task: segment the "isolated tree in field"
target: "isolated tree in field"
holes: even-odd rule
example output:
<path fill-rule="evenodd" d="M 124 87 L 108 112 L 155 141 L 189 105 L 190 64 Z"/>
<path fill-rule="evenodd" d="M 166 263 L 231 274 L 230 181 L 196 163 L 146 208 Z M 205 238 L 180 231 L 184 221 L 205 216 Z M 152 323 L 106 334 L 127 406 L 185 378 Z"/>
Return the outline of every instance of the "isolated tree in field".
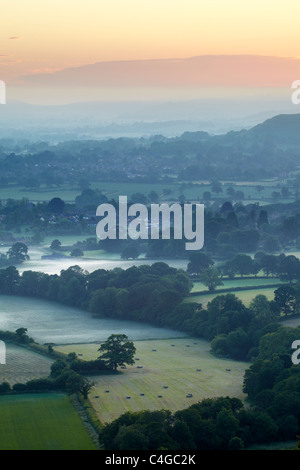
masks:
<path fill-rule="evenodd" d="M 57 197 L 51 199 L 48 204 L 47 207 L 49 211 L 56 214 L 60 214 L 64 212 L 65 207 L 65 203 L 61 198 Z"/>
<path fill-rule="evenodd" d="M 196 253 L 192 253 L 189 258 L 189 262 L 187 267 L 187 271 L 190 273 L 200 274 L 201 273 L 205 270 L 210 267 L 214 264 L 213 260 L 207 255 L 204 253 L 198 252 Z"/>
<path fill-rule="evenodd" d="M 112 334 L 100 347 L 98 351 L 102 353 L 99 357 L 99 359 L 103 360 L 108 367 L 116 370 L 118 366 L 123 366 L 126 364 L 132 365 L 135 361 L 133 360 L 136 350 L 134 344 L 128 338 L 125 334 Z"/>
<path fill-rule="evenodd" d="M 71 257 L 80 257 L 84 256 L 84 252 L 79 248 L 74 248 L 70 254 Z"/>
<path fill-rule="evenodd" d="M 61 249 L 61 244 L 60 240 L 56 239 L 54 240 L 53 240 L 50 246 L 50 249 L 53 250 L 57 251 Z"/>
<path fill-rule="evenodd" d="M 220 277 L 219 271 L 215 268 L 211 267 L 202 272 L 200 276 L 200 281 L 206 286 L 207 286 L 210 292 L 213 292 L 217 286 L 223 285 L 223 283 Z"/>
<path fill-rule="evenodd" d="M 20 242 L 16 242 L 18 243 L 13 244 L 11 248 L 7 251 L 8 258 L 11 262 L 16 263 L 21 263 L 29 259 L 28 252 L 28 248 L 26 244 Z"/>

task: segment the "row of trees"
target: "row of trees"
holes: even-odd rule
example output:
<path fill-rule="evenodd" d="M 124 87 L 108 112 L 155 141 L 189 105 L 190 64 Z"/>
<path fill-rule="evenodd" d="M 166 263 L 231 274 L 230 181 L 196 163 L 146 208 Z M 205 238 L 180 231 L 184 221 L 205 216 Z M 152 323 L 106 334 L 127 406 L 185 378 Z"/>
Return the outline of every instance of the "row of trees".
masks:
<path fill-rule="evenodd" d="M 273 277 L 277 276 L 283 280 L 292 281 L 296 279 L 300 279 L 300 261 L 295 255 L 286 255 L 282 253 L 278 255 L 265 254 L 264 252 L 257 252 L 253 259 L 250 255 L 244 254 L 238 254 L 224 263 L 218 266 L 218 270 L 221 276 L 226 276 L 231 279 L 238 275 L 242 277 L 249 275 L 256 275 L 261 271 L 267 276 Z M 200 275 L 205 271 L 215 265 L 215 262 L 211 256 L 203 252 L 195 252 L 190 255 L 187 267 L 187 272 L 192 275 Z"/>
<path fill-rule="evenodd" d="M 250 360 L 257 355 L 257 348 L 261 336 L 269 331 L 273 331 L 280 316 L 300 312 L 300 283 L 291 286 L 285 285 L 275 290 L 274 300 L 269 301 L 264 295 L 257 295 L 248 308 L 234 294 L 218 295 L 204 309 L 200 303 L 183 302 L 191 287 L 191 281 L 185 272 L 168 266 L 163 263 L 156 263 L 150 266 L 144 265 L 123 270 L 119 268 L 109 271 L 100 269 L 91 273 L 84 272 L 79 266 L 74 266 L 62 271 L 60 275 L 49 275 L 44 273 L 25 271 L 21 276 L 15 267 L 0 270 L 0 293 L 38 297 L 78 307 L 90 312 L 97 316 L 139 321 L 160 326 L 167 326 L 212 341 L 212 349 L 218 354 L 244 360 Z"/>
<path fill-rule="evenodd" d="M 219 265 L 217 269 L 214 265 L 215 263 L 211 257 L 204 253 L 199 252 L 190 256 L 190 260 L 188 264 L 187 271 L 192 275 L 199 276 L 200 281 L 205 285 L 213 292 L 217 286 L 223 285 L 222 278 L 226 277 L 233 280 L 236 275 L 242 276 L 257 276 L 261 270 L 265 276 L 278 277 L 283 281 L 288 281 L 291 285 L 292 281 L 300 279 L 300 260 L 293 255 L 286 256 L 285 254 L 275 255 L 269 255 L 259 252 L 255 254 L 254 260 L 251 256 L 244 254 L 238 254 L 223 264 Z"/>
<path fill-rule="evenodd" d="M 37 297 L 59 302 L 88 310 L 97 315 L 124 318 L 139 319 L 143 321 L 163 323 L 163 317 L 175 307 L 189 292 L 191 288 L 191 281 L 184 271 L 171 268 L 163 263 L 156 263 L 150 266 L 145 265 L 138 267 L 134 266 L 126 270 L 118 268 L 111 270 L 97 270 L 91 273 L 84 272 L 79 266 L 74 266 L 62 271 L 60 275 L 50 275 L 38 272 L 25 271 L 21 276 L 16 268 L 11 266 L 0 271 L 0 294 L 12 294 Z"/>
<path fill-rule="evenodd" d="M 284 422 L 281 427 L 279 422 L 263 410 L 246 409 L 238 398 L 221 397 L 211 399 L 206 399 L 185 409 L 173 413 L 167 410 L 155 411 L 127 412 L 109 424 L 106 424 L 100 433 L 99 440 L 106 450 L 157 450 L 161 449 L 176 450 L 241 450 L 251 445 L 270 442 L 284 438 L 294 438 L 298 425 L 298 421 L 295 417 L 288 429 L 284 428 Z"/>
<path fill-rule="evenodd" d="M 13 265 L 17 265 L 21 264 L 25 261 L 29 260 L 28 249 L 27 245 L 21 242 L 15 242 L 9 249 L 6 254 L 2 253 L 0 256 L 0 267 L 3 267 Z"/>

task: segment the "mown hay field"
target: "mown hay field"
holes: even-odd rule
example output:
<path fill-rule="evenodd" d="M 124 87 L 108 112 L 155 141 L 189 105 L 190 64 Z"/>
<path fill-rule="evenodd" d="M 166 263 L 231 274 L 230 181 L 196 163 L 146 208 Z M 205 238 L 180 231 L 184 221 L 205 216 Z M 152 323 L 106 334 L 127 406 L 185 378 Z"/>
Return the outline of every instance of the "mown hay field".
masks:
<path fill-rule="evenodd" d="M 238 298 L 248 307 L 253 299 L 258 295 L 264 295 L 270 300 L 274 300 L 274 292 L 277 288 L 276 286 L 271 288 L 261 288 L 244 290 L 236 291 L 221 293 L 215 292 L 211 294 L 207 294 L 191 296 L 183 300 L 186 302 L 190 302 L 201 303 L 204 308 L 206 308 L 207 304 L 217 296 L 220 295 L 226 295 L 229 293 L 234 294 Z"/>
<path fill-rule="evenodd" d="M 138 341 L 134 342 L 136 349 L 135 364 L 124 369 L 119 369 L 119 373 L 110 375 L 98 375 L 90 378 L 96 383 L 89 395 L 90 400 L 101 422 L 110 422 L 126 411 L 131 411 L 169 409 L 173 411 L 185 408 L 205 398 L 223 396 L 234 396 L 244 400 L 245 396 L 242 391 L 242 386 L 245 369 L 249 367 L 249 363 L 217 358 L 211 354 L 209 342 L 188 337 L 184 338 Z M 80 354 L 80 358 L 88 360 L 98 357 L 98 344 L 82 344 L 55 347 L 55 349 L 68 353 L 73 351 Z"/>
<path fill-rule="evenodd" d="M 7 382 L 12 386 L 16 383 L 25 383 L 30 380 L 36 379 L 49 376 L 51 365 L 54 361 L 52 359 L 25 348 L 10 343 L 6 343 L 6 364 L 0 364 L 0 383 Z"/>

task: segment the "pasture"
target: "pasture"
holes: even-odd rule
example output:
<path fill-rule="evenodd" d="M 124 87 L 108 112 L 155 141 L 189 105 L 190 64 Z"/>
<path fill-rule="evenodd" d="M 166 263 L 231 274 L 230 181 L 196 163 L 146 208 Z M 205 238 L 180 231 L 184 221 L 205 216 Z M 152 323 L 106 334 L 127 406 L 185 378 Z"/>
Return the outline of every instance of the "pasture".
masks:
<path fill-rule="evenodd" d="M 30 380 L 46 377 L 50 374 L 50 368 L 53 360 L 45 356 L 39 354 L 31 350 L 9 343 L 6 343 L 6 364 L 0 365 L 0 383 L 7 382 L 12 386 L 16 383 L 25 383 Z"/>
<path fill-rule="evenodd" d="M 0 396 L 0 450 L 96 450 L 95 446 L 84 427 L 82 421 L 72 405 L 69 397 L 63 394 L 57 393 L 49 394 L 32 394 L 9 396 Z"/>
<path fill-rule="evenodd" d="M 265 278 L 259 278 L 251 277 L 253 278 L 246 277 L 248 278 L 236 278 L 231 280 L 229 279 L 223 279 L 223 285 L 217 287 L 216 290 L 223 289 L 232 289 L 244 287 L 269 286 L 267 285 L 279 284 L 284 283 L 278 278 L 273 277 Z M 199 281 L 195 281 L 192 288 L 191 293 L 196 292 L 207 291 L 207 287 Z"/>
<path fill-rule="evenodd" d="M 41 344 L 45 343 L 68 344 L 103 341 L 112 333 L 123 333 L 128 335 L 132 340 L 156 338 L 181 337 L 186 335 L 181 332 L 167 328 L 156 327 L 136 322 L 118 320 L 106 318 L 95 318 L 89 312 L 49 301 L 26 297 L 8 296 L 0 296 L 0 330 L 15 331 L 17 328 L 24 327 L 28 328 L 28 335 L 32 337 L 35 341 Z"/>
<path fill-rule="evenodd" d="M 41 256 L 50 253 L 39 247 L 37 248 L 30 248 L 28 252 L 30 259 L 18 267 L 18 271 L 21 273 L 28 270 L 43 272 L 50 274 L 60 274 L 61 270 L 67 269 L 71 266 L 78 265 L 83 269 L 89 272 L 92 272 L 98 269 L 104 269 L 108 270 L 116 268 L 127 269 L 133 266 L 147 265 L 151 265 L 156 262 L 164 262 L 178 269 L 186 269 L 188 263 L 188 259 L 153 259 L 121 260 L 119 256 L 112 255 L 102 252 L 95 254 L 91 257 L 88 251 L 84 254 L 87 255 L 83 258 L 68 257 L 59 259 L 41 259 Z M 2 252 L 6 252 L 8 250 L 2 247 Z M 59 237 L 52 237 L 52 239 L 57 238 L 61 239 Z"/>
<path fill-rule="evenodd" d="M 205 204 L 217 199 L 223 200 L 229 197 L 227 191 L 230 186 L 235 191 L 242 191 L 244 194 L 244 199 L 245 203 L 251 203 L 260 202 L 261 205 L 272 202 L 272 191 L 278 191 L 278 185 L 286 183 L 285 179 L 279 179 L 275 181 L 269 180 L 257 182 L 246 181 L 241 182 L 233 181 L 222 181 L 222 193 L 213 193 L 211 183 L 207 181 L 155 183 L 122 182 L 92 182 L 91 189 L 99 189 L 109 199 L 116 199 L 121 195 L 130 197 L 134 194 L 141 193 L 148 196 L 151 191 L 155 191 L 159 196 L 161 201 L 172 201 L 177 200 L 182 193 L 187 201 L 202 201 L 204 192 L 211 192 L 210 198 L 205 200 Z M 73 203 L 76 197 L 81 194 L 82 190 L 78 187 L 71 184 L 64 184 L 59 187 L 48 187 L 42 184 L 40 187 L 35 189 L 27 188 L 21 185 L 11 185 L 0 188 L 0 200 L 26 198 L 30 201 L 35 202 L 47 202 L 55 197 L 59 197 L 66 202 Z M 291 199 L 281 199 L 281 202 L 291 202 Z"/>
<path fill-rule="evenodd" d="M 287 319 L 282 321 L 280 324 L 287 327 L 291 328 L 295 328 L 299 326 L 300 326 L 300 317 L 296 317 L 294 318 L 287 318 Z"/>
<path fill-rule="evenodd" d="M 223 396 L 234 396 L 244 400 L 242 386 L 245 369 L 249 367 L 248 363 L 218 358 L 211 354 L 209 342 L 189 337 L 185 338 L 150 340 L 134 342 L 136 349 L 135 364 L 124 369 L 119 369 L 118 374 L 108 375 L 101 375 L 90 377 L 96 383 L 89 395 L 90 400 L 101 422 L 110 422 L 126 411 L 131 411 L 169 409 L 173 411 L 185 408 L 205 398 Z M 82 354 L 81 359 L 89 360 L 98 357 L 98 344 L 80 344 L 54 347 L 57 350 L 65 353 L 74 352 Z"/>
<path fill-rule="evenodd" d="M 201 303 L 204 308 L 206 308 L 207 304 L 212 300 L 218 295 L 225 295 L 229 293 L 233 294 L 242 301 L 244 305 L 248 307 L 253 299 L 258 295 L 264 295 L 270 300 L 274 300 L 274 291 L 278 288 L 276 287 L 268 288 L 259 288 L 246 290 L 234 291 L 234 288 L 231 292 L 219 293 L 217 291 L 214 293 L 200 295 L 190 296 L 183 301 L 188 302 L 192 302 Z"/>

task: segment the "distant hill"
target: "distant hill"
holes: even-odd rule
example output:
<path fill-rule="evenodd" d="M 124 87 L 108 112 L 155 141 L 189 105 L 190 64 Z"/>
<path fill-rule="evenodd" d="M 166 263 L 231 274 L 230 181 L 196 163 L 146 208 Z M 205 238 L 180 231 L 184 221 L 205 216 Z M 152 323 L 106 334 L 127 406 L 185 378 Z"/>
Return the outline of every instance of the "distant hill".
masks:
<path fill-rule="evenodd" d="M 69 88 L 73 86 L 90 87 L 167 87 L 223 87 L 227 86 L 246 87 L 285 87 L 293 82 L 299 74 L 300 62 L 299 58 L 289 58 L 255 55 L 203 55 L 189 58 L 176 58 L 153 60 L 120 60 L 94 63 L 68 68 L 51 73 L 32 74 L 20 77 L 24 84 L 30 83 L 45 86 L 65 86 Z"/>
<path fill-rule="evenodd" d="M 300 114 L 280 114 L 259 124 L 252 128 L 247 132 L 247 136 L 255 139 L 259 141 L 268 142 L 266 141 L 272 142 L 278 145 L 282 144 L 287 145 L 300 145 Z"/>

